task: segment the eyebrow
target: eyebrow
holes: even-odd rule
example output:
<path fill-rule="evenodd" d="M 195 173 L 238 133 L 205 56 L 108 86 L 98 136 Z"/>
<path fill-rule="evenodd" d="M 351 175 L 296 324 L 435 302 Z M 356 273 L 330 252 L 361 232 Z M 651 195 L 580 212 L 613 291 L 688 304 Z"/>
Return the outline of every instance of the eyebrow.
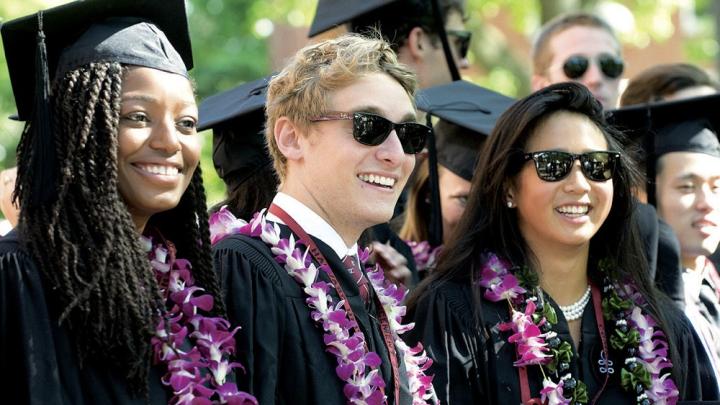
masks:
<path fill-rule="evenodd" d="M 687 173 L 683 175 L 676 178 L 676 181 L 696 180 L 705 180 L 704 178 L 696 174 L 692 173 Z M 720 179 L 720 176 L 712 176 L 707 179 L 707 180 L 711 181 L 715 181 L 719 179 Z"/>
<path fill-rule="evenodd" d="M 365 112 L 374 114 L 382 116 L 386 118 L 385 116 L 379 108 L 372 106 L 360 106 L 353 109 L 352 112 Z M 400 123 L 409 122 L 417 122 L 417 117 L 415 113 L 408 113 L 401 119 Z"/>
<path fill-rule="evenodd" d="M 138 101 L 150 103 L 158 103 L 158 99 L 154 97 L 148 95 L 142 94 L 137 94 L 135 95 L 131 95 L 125 96 L 121 98 L 121 102 L 134 101 Z M 195 100 L 190 101 L 189 99 L 184 101 L 179 101 L 179 103 L 183 108 L 186 107 L 192 106 L 196 104 Z"/>

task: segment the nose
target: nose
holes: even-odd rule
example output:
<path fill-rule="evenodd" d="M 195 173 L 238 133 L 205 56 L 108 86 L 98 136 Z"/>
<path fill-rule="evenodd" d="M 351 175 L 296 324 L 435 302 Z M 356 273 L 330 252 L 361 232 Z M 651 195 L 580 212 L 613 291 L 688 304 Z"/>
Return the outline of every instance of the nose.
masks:
<path fill-rule="evenodd" d="M 149 146 L 153 149 L 169 155 L 173 155 L 181 150 L 182 148 L 175 122 L 173 118 L 167 118 L 165 119 L 156 121 L 156 125 L 152 126 L 152 132 L 150 136 L 150 141 Z"/>
<path fill-rule="evenodd" d="M 458 60 L 457 63 L 459 69 L 464 70 L 468 69 L 470 65 L 467 57 L 463 57 Z"/>
<path fill-rule="evenodd" d="M 720 202 L 719 197 L 717 191 L 714 190 L 712 186 L 708 184 L 704 184 L 698 191 L 696 202 L 696 207 L 699 211 L 706 212 L 718 209 Z"/>
<path fill-rule="evenodd" d="M 400 140 L 395 129 L 394 128 L 385 141 L 377 147 L 376 152 L 377 158 L 382 161 L 388 166 L 395 167 L 401 164 L 406 155 L 404 151 Z"/>
<path fill-rule="evenodd" d="M 584 85 L 590 89 L 595 89 L 599 88 L 602 83 L 604 76 L 596 62 L 591 61 L 585 74 L 581 77 L 581 81 Z"/>
<path fill-rule="evenodd" d="M 583 194 L 589 191 L 591 186 L 589 181 L 584 174 L 581 169 L 580 163 L 577 159 L 573 164 L 571 171 L 568 175 L 564 180 L 564 190 L 569 193 Z"/>

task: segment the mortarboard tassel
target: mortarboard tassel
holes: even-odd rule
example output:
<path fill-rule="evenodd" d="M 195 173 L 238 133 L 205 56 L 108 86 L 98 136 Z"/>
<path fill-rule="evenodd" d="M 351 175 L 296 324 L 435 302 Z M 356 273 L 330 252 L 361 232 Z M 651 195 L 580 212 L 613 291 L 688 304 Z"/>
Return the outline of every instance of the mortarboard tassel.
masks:
<path fill-rule="evenodd" d="M 431 114 L 427 114 L 427 126 L 431 128 L 428 141 L 428 157 L 430 201 L 430 221 L 428 227 L 428 241 L 431 246 L 436 247 L 441 245 L 443 241 L 442 214 L 439 190 L 439 180 L 438 171 L 437 152 L 434 131 L 432 124 L 432 118 Z"/>
<path fill-rule="evenodd" d="M 43 12 L 39 11 L 37 15 L 38 26 L 36 56 L 35 64 L 36 68 L 36 75 L 34 104 L 34 109 L 30 124 L 32 133 L 32 141 L 29 167 L 33 174 L 32 193 L 30 201 L 33 205 L 41 205 L 47 203 L 55 193 L 56 161 L 55 146 L 53 130 L 50 97 L 50 83 L 47 51 L 43 26 Z"/>

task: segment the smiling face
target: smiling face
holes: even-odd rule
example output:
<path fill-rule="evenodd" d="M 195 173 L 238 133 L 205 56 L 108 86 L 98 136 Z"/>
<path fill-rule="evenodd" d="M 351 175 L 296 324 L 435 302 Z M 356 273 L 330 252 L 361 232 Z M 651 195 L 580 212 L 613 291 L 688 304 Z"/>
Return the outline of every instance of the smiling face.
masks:
<path fill-rule="evenodd" d="M 405 153 L 394 129 L 382 144 L 375 146 L 362 145 L 353 138 L 353 122 L 349 119 L 310 123 L 307 135 L 299 137 L 301 157 L 296 160 L 288 159 L 287 174 L 282 190 L 293 190 L 294 196 L 321 216 L 346 239 L 356 238 L 366 228 L 390 220 L 399 196 L 415 164 L 415 155 Z M 409 95 L 397 81 L 385 73 L 372 73 L 360 77 L 350 85 L 332 93 L 328 105 L 328 112 L 369 112 L 382 116 L 395 123 L 414 122 L 416 118 L 415 111 Z"/>
<path fill-rule="evenodd" d="M 188 79 L 182 76 L 144 67 L 131 67 L 124 73 L 121 94 L 121 107 L 118 134 L 118 177 L 119 191 L 131 214 L 138 230 L 142 231 L 149 218 L 154 214 L 174 208 L 187 188 L 199 161 L 200 153 L 200 144 L 196 129 L 198 112 L 192 87 Z"/>
<path fill-rule="evenodd" d="M 681 246 L 681 253 L 686 267 L 694 267 L 695 258 L 708 255 L 715 251 L 720 241 L 720 159 L 703 153 L 681 152 L 674 152 L 662 155 L 658 165 L 659 169 L 656 179 L 657 208 L 659 216 L 669 224 L 677 236 Z"/>
<path fill-rule="evenodd" d="M 556 182 L 547 182 L 539 178 L 533 161 L 526 162 L 510 188 L 510 197 L 517 208 L 518 225 L 525 241 L 535 253 L 545 249 L 545 253 L 569 247 L 589 247 L 590 240 L 597 232 L 610 212 L 613 196 L 613 181 L 598 182 L 587 179 L 580 169 L 580 162 L 576 160 L 568 176 Z M 577 154 L 592 151 L 607 150 L 608 145 L 604 136 L 595 124 L 583 115 L 561 111 L 553 114 L 540 124 L 530 137 L 525 148 L 527 153 L 539 151 L 558 150 Z"/>

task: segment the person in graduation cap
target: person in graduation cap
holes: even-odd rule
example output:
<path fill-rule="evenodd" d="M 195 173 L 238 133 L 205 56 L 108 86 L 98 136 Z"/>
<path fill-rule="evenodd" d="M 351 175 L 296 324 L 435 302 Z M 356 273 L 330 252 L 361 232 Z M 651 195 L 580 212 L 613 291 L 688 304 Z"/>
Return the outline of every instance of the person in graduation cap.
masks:
<path fill-rule="evenodd" d="M 433 160 L 432 156 L 422 162 L 410 190 L 409 202 L 399 234 L 412 247 L 416 264 L 423 277 L 434 265 L 442 245 L 446 242 L 456 226 L 467 203 L 471 182 L 481 147 L 501 113 L 513 103 L 513 99 L 464 81 L 458 81 L 420 91 L 417 97 L 419 109 L 427 113 L 441 118 L 434 128 L 434 134 L 437 139 L 437 152 L 436 175 L 438 179 L 439 204 L 431 204 L 431 193 L 435 187 L 430 184 L 429 160 Z"/>
<path fill-rule="evenodd" d="M 659 216 L 671 227 L 679 242 L 682 271 L 679 278 L 676 274 L 663 275 L 660 281 L 671 291 L 681 286 L 680 296 L 684 297 L 685 313 L 695 328 L 712 363 L 716 378 L 720 378 L 720 276 L 710 257 L 720 243 L 720 145 L 716 131 L 720 126 L 716 113 L 720 107 L 720 94 L 695 98 L 630 107 L 614 111 L 613 118 L 616 124 L 642 140 L 647 176 L 647 200 L 656 206 Z"/>
<path fill-rule="evenodd" d="M 15 195 L 21 208 L 18 228 L 0 241 L 0 385 L 4 402 L 18 404 L 137 404 L 234 402 L 256 403 L 253 397 L 240 392 L 228 377 L 239 365 L 231 360 L 234 332 L 225 319 L 219 284 L 212 267 L 205 197 L 199 165 L 200 143 L 196 130 L 198 112 L 188 71 L 193 62 L 183 0 L 163 1 L 77 1 L 4 23 L 1 31 L 20 120 L 27 121 L 18 149 L 18 168 Z"/>
<path fill-rule="evenodd" d="M 460 71 L 469 68 L 467 57 L 470 48 L 471 34 L 465 27 L 465 0 L 377 0 L 349 2 L 342 0 L 320 0 L 309 32 L 310 38 L 345 23 L 349 31 L 366 35 L 378 32 L 389 43 L 398 56 L 399 61 L 415 72 L 421 89 L 461 80 Z M 378 224 L 363 234 L 362 241 L 372 244 L 374 249 L 391 258 L 398 270 L 396 280 L 411 286 L 417 283 L 419 275 L 411 248 L 405 244 L 388 224 Z M 405 189 L 396 204 L 394 218 L 404 212 L 409 190 Z M 430 205 L 439 206 L 438 194 L 432 191 Z M 431 183 L 436 185 L 436 175 L 432 172 Z M 405 263 L 410 272 L 400 271 Z M 434 145 L 429 141 L 428 146 L 434 150 Z"/>
<path fill-rule="evenodd" d="M 443 84 L 460 79 L 459 69 L 463 70 L 469 67 L 467 56 L 470 48 L 471 32 L 465 28 L 465 0 L 374 0 L 350 2 L 342 0 L 320 0 L 309 33 L 311 38 L 346 22 L 349 31 L 367 35 L 378 31 L 398 55 L 398 59 L 417 74 L 420 88 L 425 88 Z"/>
<path fill-rule="evenodd" d="M 224 205 L 237 218 L 248 220 L 257 212 L 270 206 L 279 184 L 265 140 L 265 104 L 268 84 L 272 76 L 245 83 L 227 91 L 212 96 L 203 101 L 199 108 L 200 115 L 199 130 L 213 129 L 213 161 L 216 170 L 227 186 L 227 198 L 210 209 L 211 212 L 218 212 Z M 409 279 L 414 273 L 414 268 L 410 269 L 404 257 L 391 246 L 375 242 L 372 246 L 369 260 L 380 264 L 388 277 L 395 282 L 402 282 L 407 285 Z"/>
<path fill-rule="evenodd" d="M 386 281 L 381 269 L 364 267 L 368 252 L 358 247 L 358 237 L 368 227 L 389 220 L 398 197 L 415 164 L 415 155 L 423 149 L 430 128 L 417 123 L 414 99 L 417 78 L 399 62 L 387 42 L 355 35 L 346 35 L 302 48 L 268 84 L 266 140 L 281 185 L 268 210 L 257 213 L 249 222 L 236 219 L 228 210 L 221 210 L 211 217 L 215 266 L 221 277 L 231 323 L 242 326 L 235 347 L 247 374 L 239 377 L 240 386 L 255 395 L 261 403 L 315 404 L 320 403 L 417 404 L 434 399 L 431 378 L 423 373 L 430 363 L 420 348 L 410 348 L 398 337 L 411 327 L 402 323 L 404 292 Z"/>
<path fill-rule="evenodd" d="M 632 189 L 637 173 L 615 139 L 616 134 L 604 119 L 601 105 L 583 85 L 569 82 L 551 85 L 517 102 L 501 116 L 483 148 L 466 210 L 434 272 L 415 290 L 407 305 L 416 327 L 405 336 L 409 343 L 421 341 L 433 359 L 434 385 L 442 403 L 644 404 L 694 400 L 717 399 L 717 387 L 702 350 L 698 351 L 692 330 L 678 309 L 657 293 L 648 277 L 633 217 Z"/>
<path fill-rule="evenodd" d="M 264 132 L 265 128 L 265 107 L 267 88 L 271 76 L 245 83 L 227 91 L 209 97 L 200 104 L 199 111 L 200 115 L 199 130 L 213 129 L 213 163 L 218 174 L 227 186 L 227 198 L 210 209 L 215 213 L 224 205 L 236 218 L 250 219 L 254 213 L 269 206 L 277 191 L 278 183 L 272 164 L 272 159 L 266 148 Z"/>

